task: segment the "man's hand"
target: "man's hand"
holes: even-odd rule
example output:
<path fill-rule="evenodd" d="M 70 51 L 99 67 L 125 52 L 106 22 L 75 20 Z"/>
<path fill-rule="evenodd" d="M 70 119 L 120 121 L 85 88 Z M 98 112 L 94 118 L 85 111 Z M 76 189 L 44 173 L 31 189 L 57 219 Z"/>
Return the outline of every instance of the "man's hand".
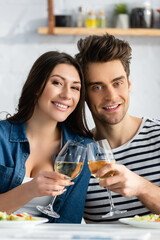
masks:
<path fill-rule="evenodd" d="M 112 170 L 114 172 L 114 176 L 110 177 L 108 177 L 100 181 L 100 186 L 104 187 L 108 187 L 109 186 L 111 191 L 118 193 L 124 196 L 125 197 L 130 197 L 134 196 L 138 197 L 141 194 L 142 190 L 148 181 L 135 173 L 131 171 L 126 167 L 124 165 L 111 163 L 111 164 L 106 165 L 104 168 L 100 169 L 97 173 L 98 176 L 101 177 Z"/>
<path fill-rule="evenodd" d="M 109 186 L 111 191 L 118 193 L 125 197 L 132 197 L 134 196 L 138 198 L 145 207 L 149 209 L 152 213 L 159 214 L 160 214 L 160 206 L 159 202 L 160 196 L 160 187 L 154 184 L 130 170 L 126 167 L 124 165 L 112 163 L 113 164 L 109 164 L 97 172 L 97 176 L 100 177 L 104 176 L 107 172 L 114 171 L 114 176 L 110 177 L 108 177 L 100 181 L 100 186 L 105 187 L 105 188 Z"/>

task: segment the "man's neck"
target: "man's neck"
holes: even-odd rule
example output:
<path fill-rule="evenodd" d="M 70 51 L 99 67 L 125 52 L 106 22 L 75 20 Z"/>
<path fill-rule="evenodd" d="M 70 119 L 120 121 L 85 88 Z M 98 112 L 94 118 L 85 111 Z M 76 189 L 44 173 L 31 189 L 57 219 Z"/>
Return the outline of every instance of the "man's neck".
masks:
<path fill-rule="evenodd" d="M 142 121 L 142 119 L 138 118 L 128 115 L 120 123 L 116 124 L 107 124 L 99 122 L 95 122 L 96 126 L 93 133 L 94 135 L 95 140 L 106 139 L 107 139 L 111 147 L 112 148 L 116 148 L 126 143 L 132 139 L 134 137 L 138 130 Z"/>

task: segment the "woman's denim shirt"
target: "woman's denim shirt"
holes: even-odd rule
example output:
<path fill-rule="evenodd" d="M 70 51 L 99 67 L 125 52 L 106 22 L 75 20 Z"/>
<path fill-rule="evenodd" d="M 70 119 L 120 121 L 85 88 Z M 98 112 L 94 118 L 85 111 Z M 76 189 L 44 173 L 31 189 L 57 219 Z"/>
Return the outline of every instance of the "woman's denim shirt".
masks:
<path fill-rule="evenodd" d="M 30 148 L 26 133 L 25 123 L 21 124 L 12 124 L 7 121 L 8 120 L 0 121 L 0 193 L 4 193 L 20 185 L 24 179 L 25 173 L 25 163 L 30 153 Z M 59 219 L 49 218 L 49 222 L 66 223 L 80 223 L 83 216 L 86 195 L 89 181 L 90 177 L 90 173 L 86 159 L 83 169 L 79 176 L 74 180 L 75 184 L 66 188 L 68 190 L 56 198 L 54 205 L 54 210 L 59 213 L 61 217 Z M 81 144 L 86 145 L 87 143 L 92 141 L 91 139 L 78 136 L 70 131 L 62 124 L 61 124 L 63 140 L 62 146 L 70 139 L 77 141 L 81 141 Z M 9 200 L 12 201 L 12 199 Z"/>

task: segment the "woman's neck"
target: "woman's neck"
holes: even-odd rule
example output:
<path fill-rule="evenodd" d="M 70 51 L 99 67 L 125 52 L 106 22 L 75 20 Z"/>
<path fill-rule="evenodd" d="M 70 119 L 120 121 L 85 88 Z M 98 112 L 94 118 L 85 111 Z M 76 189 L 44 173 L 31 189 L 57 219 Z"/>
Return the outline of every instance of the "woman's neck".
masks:
<path fill-rule="evenodd" d="M 27 137 L 36 138 L 40 139 L 43 141 L 47 140 L 50 141 L 55 141 L 61 138 L 61 132 L 57 125 L 57 122 L 52 120 L 49 121 L 49 120 L 42 118 L 38 118 L 34 116 L 32 116 L 32 118 L 27 121 L 26 124 L 26 131 Z"/>

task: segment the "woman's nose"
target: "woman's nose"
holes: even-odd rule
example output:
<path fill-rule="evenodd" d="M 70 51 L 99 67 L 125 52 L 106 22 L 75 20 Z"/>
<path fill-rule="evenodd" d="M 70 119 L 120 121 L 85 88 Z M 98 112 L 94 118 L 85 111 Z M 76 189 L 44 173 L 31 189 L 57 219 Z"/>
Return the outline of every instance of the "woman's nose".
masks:
<path fill-rule="evenodd" d="M 63 87 L 60 94 L 60 97 L 66 99 L 70 99 L 71 97 L 71 89 L 68 87 Z"/>

